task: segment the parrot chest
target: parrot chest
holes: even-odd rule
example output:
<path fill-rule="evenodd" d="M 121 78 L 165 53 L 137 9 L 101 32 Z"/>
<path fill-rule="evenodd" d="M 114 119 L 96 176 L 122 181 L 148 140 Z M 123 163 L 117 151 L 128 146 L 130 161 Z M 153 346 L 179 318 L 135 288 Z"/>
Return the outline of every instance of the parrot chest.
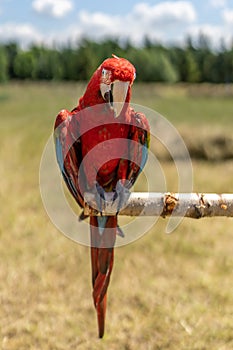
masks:
<path fill-rule="evenodd" d="M 92 187 L 97 178 L 101 186 L 104 186 L 110 182 L 116 176 L 116 172 L 120 161 L 123 158 L 127 159 L 128 155 L 128 144 L 129 124 L 113 123 L 111 124 L 103 124 L 90 129 L 82 135 L 81 141 L 84 172 L 88 183 L 88 187 Z"/>

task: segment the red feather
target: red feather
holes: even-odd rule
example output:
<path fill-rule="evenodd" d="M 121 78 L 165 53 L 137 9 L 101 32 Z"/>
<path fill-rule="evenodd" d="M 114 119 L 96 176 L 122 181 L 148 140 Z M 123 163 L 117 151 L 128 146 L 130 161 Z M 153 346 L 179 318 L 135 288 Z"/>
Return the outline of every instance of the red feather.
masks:
<path fill-rule="evenodd" d="M 91 190 L 95 185 L 96 181 L 106 192 L 115 190 L 118 180 L 128 180 L 132 186 L 144 165 L 143 157 L 144 147 L 148 148 L 149 138 L 149 126 L 144 114 L 136 113 L 129 105 L 131 93 L 131 86 L 135 77 L 135 68 L 128 60 L 115 57 L 105 60 L 93 75 L 84 94 L 80 99 L 77 107 L 70 112 L 63 109 L 56 118 L 54 135 L 58 162 L 64 179 L 70 191 L 80 206 L 84 206 L 83 193 Z M 114 252 L 114 247 L 117 231 L 117 216 L 106 217 L 106 223 L 101 234 L 97 217 L 90 217 L 91 237 L 91 251 L 93 298 L 97 313 L 99 332 L 99 337 L 103 337 L 106 311 L 107 291 L 113 266 Z M 114 111 L 109 108 L 100 91 L 100 85 L 103 80 L 102 73 L 108 71 L 105 82 L 110 85 L 116 81 L 129 82 L 129 86 L 126 96 L 125 103 L 119 116 L 115 119 Z"/>

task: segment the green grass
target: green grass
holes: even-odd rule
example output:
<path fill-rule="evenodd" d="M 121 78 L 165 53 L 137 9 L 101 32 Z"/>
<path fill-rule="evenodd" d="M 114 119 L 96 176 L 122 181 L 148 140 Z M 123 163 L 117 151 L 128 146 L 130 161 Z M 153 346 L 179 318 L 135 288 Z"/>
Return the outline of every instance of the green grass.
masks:
<path fill-rule="evenodd" d="M 160 219 L 151 231 L 133 244 L 116 249 L 114 270 L 110 284 L 105 339 L 97 339 L 96 317 L 92 301 L 91 288 L 89 249 L 74 243 L 59 233 L 49 220 L 41 202 L 38 180 L 39 166 L 44 145 L 51 133 L 55 116 L 61 108 L 72 109 L 85 86 L 77 84 L 18 84 L 0 85 L 1 134 L 0 143 L 0 172 L 1 176 L 0 189 L 1 206 L 0 215 L 0 278 L 1 282 L 0 293 L 0 343 L 3 350 L 34 349 L 52 350 L 75 349 L 116 349 L 227 350 L 233 348 L 233 296 L 232 219 L 218 218 L 195 220 L 185 219 L 172 235 L 164 234 L 168 220 Z M 213 126 L 228 134 L 232 129 L 233 100 L 224 95 L 224 88 L 216 93 L 216 88 L 203 86 L 203 98 L 200 88 L 189 86 L 136 85 L 135 89 L 134 102 L 152 107 L 169 118 L 178 129 L 190 130 L 190 138 L 203 130 L 212 130 Z M 193 164 L 194 176 L 194 192 L 233 192 L 233 159 L 226 162 L 206 162 L 194 160 Z M 176 190 L 176 174 L 173 164 L 165 161 L 161 164 L 166 175 L 168 190 Z"/>

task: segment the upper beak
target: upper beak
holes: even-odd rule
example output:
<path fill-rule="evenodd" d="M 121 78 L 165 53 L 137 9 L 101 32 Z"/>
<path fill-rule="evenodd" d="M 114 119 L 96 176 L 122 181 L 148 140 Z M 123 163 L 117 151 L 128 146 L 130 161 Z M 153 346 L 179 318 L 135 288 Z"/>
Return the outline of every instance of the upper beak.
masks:
<path fill-rule="evenodd" d="M 103 83 L 100 84 L 100 88 L 102 96 L 110 105 L 110 106 L 114 111 L 114 117 L 117 118 L 120 114 L 123 108 L 126 98 L 129 86 L 129 82 L 124 82 L 116 80 L 110 85 Z"/>

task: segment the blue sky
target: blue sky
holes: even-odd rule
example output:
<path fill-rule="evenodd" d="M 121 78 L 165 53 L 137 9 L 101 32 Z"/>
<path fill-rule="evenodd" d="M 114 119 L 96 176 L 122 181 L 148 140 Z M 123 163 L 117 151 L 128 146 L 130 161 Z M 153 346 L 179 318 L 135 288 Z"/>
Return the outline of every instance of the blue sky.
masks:
<path fill-rule="evenodd" d="M 233 0 L 194 0 L 172 1 L 150 0 L 144 1 L 120 0 L 111 2 L 106 0 L 97 2 L 89 0 L 82 1 L 68 0 L 0 0 L 0 42 L 16 39 L 24 48 L 32 42 L 49 44 L 54 43 L 65 43 L 69 40 L 74 41 L 83 36 L 97 40 L 106 37 L 130 38 L 134 44 L 140 44 L 146 35 L 165 44 L 174 43 L 182 43 L 187 36 L 197 37 L 200 32 L 204 33 L 212 39 L 213 45 L 219 43 L 220 38 L 224 38 L 225 42 L 230 44 L 233 37 Z"/>

